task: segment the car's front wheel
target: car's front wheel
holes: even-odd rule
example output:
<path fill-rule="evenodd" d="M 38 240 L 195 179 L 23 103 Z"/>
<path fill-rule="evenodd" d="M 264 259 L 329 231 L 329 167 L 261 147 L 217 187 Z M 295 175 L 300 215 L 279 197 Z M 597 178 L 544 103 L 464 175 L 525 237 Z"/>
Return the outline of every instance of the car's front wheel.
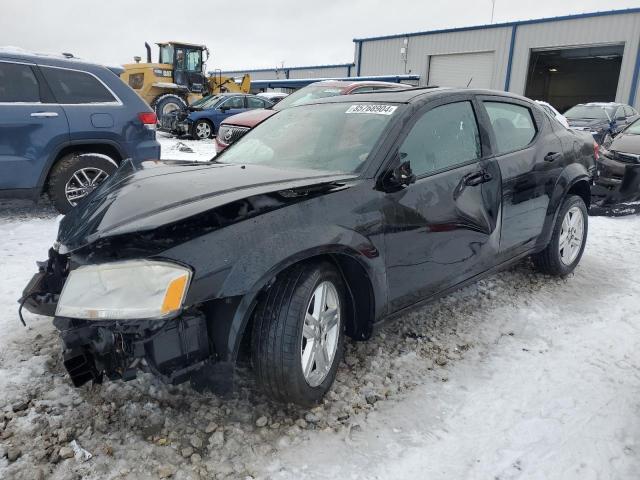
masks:
<path fill-rule="evenodd" d="M 202 140 L 207 139 L 212 137 L 214 133 L 214 130 L 212 125 L 209 121 L 205 120 L 199 120 L 194 123 L 193 128 L 192 135 L 195 139 Z"/>
<path fill-rule="evenodd" d="M 311 405 L 320 401 L 333 383 L 342 353 L 344 337 L 345 288 L 340 275 L 330 263 L 311 263 L 298 265 L 281 274 L 266 292 L 255 313 L 252 337 L 252 357 L 258 383 L 266 393 L 278 400 L 306 405 Z"/>
<path fill-rule="evenodd" d="M 571 273 L 579 263 L 585 248 L 588 230 L 588 214 L 586 206 L 582 198 L 576 195 L 570 195 L 565 200 L 558 214 L 550 242 L 543 251 L 533 256 L 534 263 L 538 269 L 544 273 L 560 276 L 565 276 Z"/>
<path fill-rule="evenodd" d="M 48 184 L 48 194 L 54 206 L 60 213 L 65 214 L 78 204 L 77 203 L 90 193 L 113 173 L 117 170 L 118 164 L 111 158 L 103 154 L 85 153 L 72 153 L 61 158 L 52 169 Z"/>

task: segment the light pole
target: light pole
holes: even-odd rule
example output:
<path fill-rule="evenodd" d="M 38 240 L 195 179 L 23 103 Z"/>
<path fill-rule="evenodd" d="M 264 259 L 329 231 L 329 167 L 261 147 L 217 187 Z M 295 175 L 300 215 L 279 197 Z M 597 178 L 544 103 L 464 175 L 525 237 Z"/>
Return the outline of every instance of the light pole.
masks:
<path fill-rule="evenodd" d="M 491 24 L 493 24 L 494 20 L 495 5 L 496 1 L 497 0 L 491 0 L 492 2 L 491 19 Z"/>

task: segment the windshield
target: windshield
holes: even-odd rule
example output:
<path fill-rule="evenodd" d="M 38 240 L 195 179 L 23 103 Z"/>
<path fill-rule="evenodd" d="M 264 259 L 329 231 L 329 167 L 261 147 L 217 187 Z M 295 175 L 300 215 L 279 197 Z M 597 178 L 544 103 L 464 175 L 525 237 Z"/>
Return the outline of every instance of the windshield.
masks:
<path fill-rule="evenodd" d="M 576 120 L 582 119 L 593 120 L 609 120 L 614 117 L 615 107 L 590 106 L 582 105 L 577 105 L 568 110 L 564 115 L 567 119 Z"/>
<path fill-rule="evenodd" d="M 193 72 L 202 72 L 202 50 L 196 48 L 182 47 L 176 47 L 176 62 L 175 66 L 176 70 L 183 70 Z"/>
<path fill-rule="evenodd" d="M 266 165 L 279 168 L 306 169 L 348 173 L 361 171 L 364 167 L 371 151 L 394 115 L 398 107 L 390 104 L 344 103 L 336 103 L 297 107 L 281 111 L 253 129 L 215 160 L 221 163 Z"/>
<path fill-rule="evenodd" d="M 318 99 L 340 95 L 343 89 L 339 87 L 331 86 L 309 85 L 293 93 L 282 100 L 278 104 L 274 106 L 274 110 L 280 110 L 294 106 L 306 104 Z"/>
<path fill-rule="evenodd" d="M 636 120 L 625 129 L 624 132 L 626 134 L 636 135 L 640 135 L 640 120 Z"/>
<path fill-rule="evenodd" d="M 224 97 L 220 95 L 209 95 L 193 103 L 190 107 L 200 108 L 204 109 L 213 107 L 214 105 Z"/>

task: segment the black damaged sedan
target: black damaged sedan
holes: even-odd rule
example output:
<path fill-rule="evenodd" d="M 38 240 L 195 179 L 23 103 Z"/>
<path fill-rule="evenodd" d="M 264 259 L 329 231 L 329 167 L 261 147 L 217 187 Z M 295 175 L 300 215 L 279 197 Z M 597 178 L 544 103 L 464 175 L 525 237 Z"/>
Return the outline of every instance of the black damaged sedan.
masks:
<path fill-rule="evenodd" d="M 139 167 L 126 163 L 62 220 L 56 242 L 25 291 L 21 303 L 31 312 L 54 316 L 63 343 L 64 363 L 75 386 L 109 379 L 133 379 L 139 370 L 151 371 L 167 382 L 229 387 L 239 352 L 249 353 L 258 384 L 275 399 L 309 405 L 320 400 L 333 383 L 345 336 L 365 340 L 383 321 L 531 255 L 539 270 L 553 275 L 569 275 L 581 259 L 587 236 L 587 214 L 595 157 L 593 141 L 587 134 L 567 130 L 526 98 L 489 91 L 415 88 L 332 98 L 282 111 L 258 126 L 211 163 L 145 162 Z"/>

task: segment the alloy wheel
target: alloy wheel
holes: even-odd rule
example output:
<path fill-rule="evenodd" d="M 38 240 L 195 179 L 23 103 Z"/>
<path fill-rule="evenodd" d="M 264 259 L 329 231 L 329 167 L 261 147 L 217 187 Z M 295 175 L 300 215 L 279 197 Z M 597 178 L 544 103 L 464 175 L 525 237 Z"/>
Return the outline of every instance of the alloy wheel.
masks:
<path fill-rule="evenodd" d="M 105 171 L 99 168 L 92 167 L 88 167 L 77 170 L 65 184 L 65 194 L 68 201 L 72 206 L 76 206 L 77 202 L 91 192 L 109 176 Z"/>
<path fill-rule="evenodd" d="M 211 127 L 208 123 L 204 122 L 202 122 L 196 125 L 196 136 L 200 139 L 206 139 L 210 137 L 211 135 Z"/>
<path fill-rule="evenodd" d="M 340 333 L 341 323 L 340 311 L 341 311 L 340 301 L 336 287 L 330 281 L 323 281 L 315 289 L 309 302 L 304 320 L 301 344 L 301 366 L 305 380 L 312 387 L 317 387 L 324 381 L 330 371 L 336 356 Z"/>
<path fill-rule="evenodd" d="M 568 210 L 562 222 L 559 240 L 559 252 L 561 261 L 565 265 L 571 265 L 579 255 L 584 241 L 584 219 L 582 210 L 575 206 Z"/>

